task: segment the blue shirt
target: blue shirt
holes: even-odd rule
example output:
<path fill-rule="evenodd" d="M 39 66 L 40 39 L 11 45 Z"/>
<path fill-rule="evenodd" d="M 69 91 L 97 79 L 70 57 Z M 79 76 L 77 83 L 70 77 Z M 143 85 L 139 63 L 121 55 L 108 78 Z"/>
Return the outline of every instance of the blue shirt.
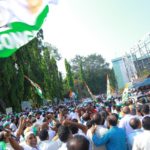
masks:
<path fill-rule="evenodd" d="M 116 126 L 113 127 L 102 137 L 101 138 L 99 137 L 95 134 L 93 135 L 92 139 L 94 143 L 96 146 L 100 146 L 105 144 L 107 149 L 108 150 L 127 150 L 126 135 L 124 130 L 120 128 L 119 128 Z"/>

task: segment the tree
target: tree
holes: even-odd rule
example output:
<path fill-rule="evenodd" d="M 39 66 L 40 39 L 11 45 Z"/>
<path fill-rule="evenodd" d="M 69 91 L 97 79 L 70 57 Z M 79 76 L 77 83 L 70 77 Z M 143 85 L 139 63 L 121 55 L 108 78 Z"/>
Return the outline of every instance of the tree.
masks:
<path fill-rule="evenodd" d="M 33 87 L 29 81 L 24 78 L 25 74 L 27 76 L 41 87 L 43 91 L 44 97 L 47 99 L 51 99 L 51 100 L 55 97 L 62 98 L 63 89 L 63 85 L 61 75 L 58 71 L 57 63 L 56 60 L 60 59 L 57 48 L 50 46 L 52 47 L 44 47 L 41 49 L 39 49 L 39 42 L 37 38 L 36 38 L 32 40 L 32 41 L 20 48 L 20 50 L 16 52 L 13 56 L 4 59 L 0 59 L 1 68 L 0 69 L 0 100 L 1 104 L 0 109 L 4 112 L 6 107 L 13 107 L 15 111 L 20 111 L 21 106 L 21 102 L 24 100 L 32 100 L 32 102 L 35 106 L 40 105 L 42 104 L 42 100 L 39 96 L 35 91 L 35 87 Z"/>
<path fill-rule="evenodd" d="M 71 70 L 71 67 L 67 60 L 68 59 L 65 59 L 65 63 L 66 73 L 67 71 L 66 76 L 68 88 L 70 90 L 74 90 L 74 85 L 73 74 Z"/>
<path fill-rule="evenodd" d="M 77 55 L 71 62 L 73 70 L 74 76 L 76 80 L 81 80 L 86 82 L 93 94 L 105 93 L 106 91 L 107 74 L 109 74 L 111 75 L 111 79 L 109 80 L 113 80 L 111 82 L 113 81 L 113 86 L 115 81 L 113 74 L 112 76 L 112 72 L 113 73 L 109 67 L 109 64 L 106 62 L 105 62 L 104 58 L 100 55 L 95 54 L 91 54 L 90 56 L 84 57 Z"/>

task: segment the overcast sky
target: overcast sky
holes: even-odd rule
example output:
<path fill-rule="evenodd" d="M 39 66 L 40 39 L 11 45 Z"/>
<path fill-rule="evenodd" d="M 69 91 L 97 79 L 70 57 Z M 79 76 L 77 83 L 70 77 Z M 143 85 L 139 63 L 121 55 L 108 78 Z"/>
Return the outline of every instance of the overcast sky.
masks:
<path fill-rule="evenodd" d="M 63 58 L 67 58 L 69 60 L 75 57 L 76 54 L 84 56 L 94 53 L 100 54 L 107 60 L 105 61 L 111 62 L 111 59 L 121 56 L 127 51 L 138 41 L 147 33 L 150 31 L 150 21 L 149 17 L 150 11 L 149 7 L 150 5 L 150 0 L 59 0 L 58 5 L 52 6 L 49 14 L 43 28 L 44 30 L 45 41 L 46 41 L 57 47 Z M 59 70 L 64 71 L 63 59 L 59 64 Z"/>

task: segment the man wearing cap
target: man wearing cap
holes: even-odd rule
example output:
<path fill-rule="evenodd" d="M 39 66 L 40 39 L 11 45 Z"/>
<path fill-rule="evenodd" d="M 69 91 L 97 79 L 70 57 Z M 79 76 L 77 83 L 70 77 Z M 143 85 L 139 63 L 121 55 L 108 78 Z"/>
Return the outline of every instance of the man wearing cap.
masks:
<path fill-rule="evenodd" d="M 20 144 L 20 146 L 10 135 L 9 137 L 9 141 L 12 147 L 16 150 L 39 150 L 38 146 L 37 145 L 37 139 L 33 132 L 27 132 L 25 135 L 25 143 Z"/>

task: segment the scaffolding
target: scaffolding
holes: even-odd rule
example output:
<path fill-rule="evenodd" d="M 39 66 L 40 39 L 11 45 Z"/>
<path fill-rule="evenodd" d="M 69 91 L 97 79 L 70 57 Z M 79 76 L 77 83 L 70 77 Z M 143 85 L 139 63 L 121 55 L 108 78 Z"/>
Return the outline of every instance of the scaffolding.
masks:
<path fill-rule="evenodd" d="M 137 79 L 137 78 L 140 74 L 141 72 L 145 70 L 150 72 L 150 34 L 146 34 L 143 38 L 136 43 L 130 50 L 129 53 L 124 56 L 124 61 L 126 68 L 127 72 L 127 76 L 128 76 L 131 82 L 133 81 L 131 80 Z"/>
<path fill-rule="evenodd" d="M 131 48 L 130 53 L 133 59 L 135 66 L 137 70 L 138 74 L 142 71 L 145 70 L 149 70 L 150 72 L 150 34 L 146 34 L 142 40 L 139 40 L 137 44 L 135 44 L 135 46 Z"/>

